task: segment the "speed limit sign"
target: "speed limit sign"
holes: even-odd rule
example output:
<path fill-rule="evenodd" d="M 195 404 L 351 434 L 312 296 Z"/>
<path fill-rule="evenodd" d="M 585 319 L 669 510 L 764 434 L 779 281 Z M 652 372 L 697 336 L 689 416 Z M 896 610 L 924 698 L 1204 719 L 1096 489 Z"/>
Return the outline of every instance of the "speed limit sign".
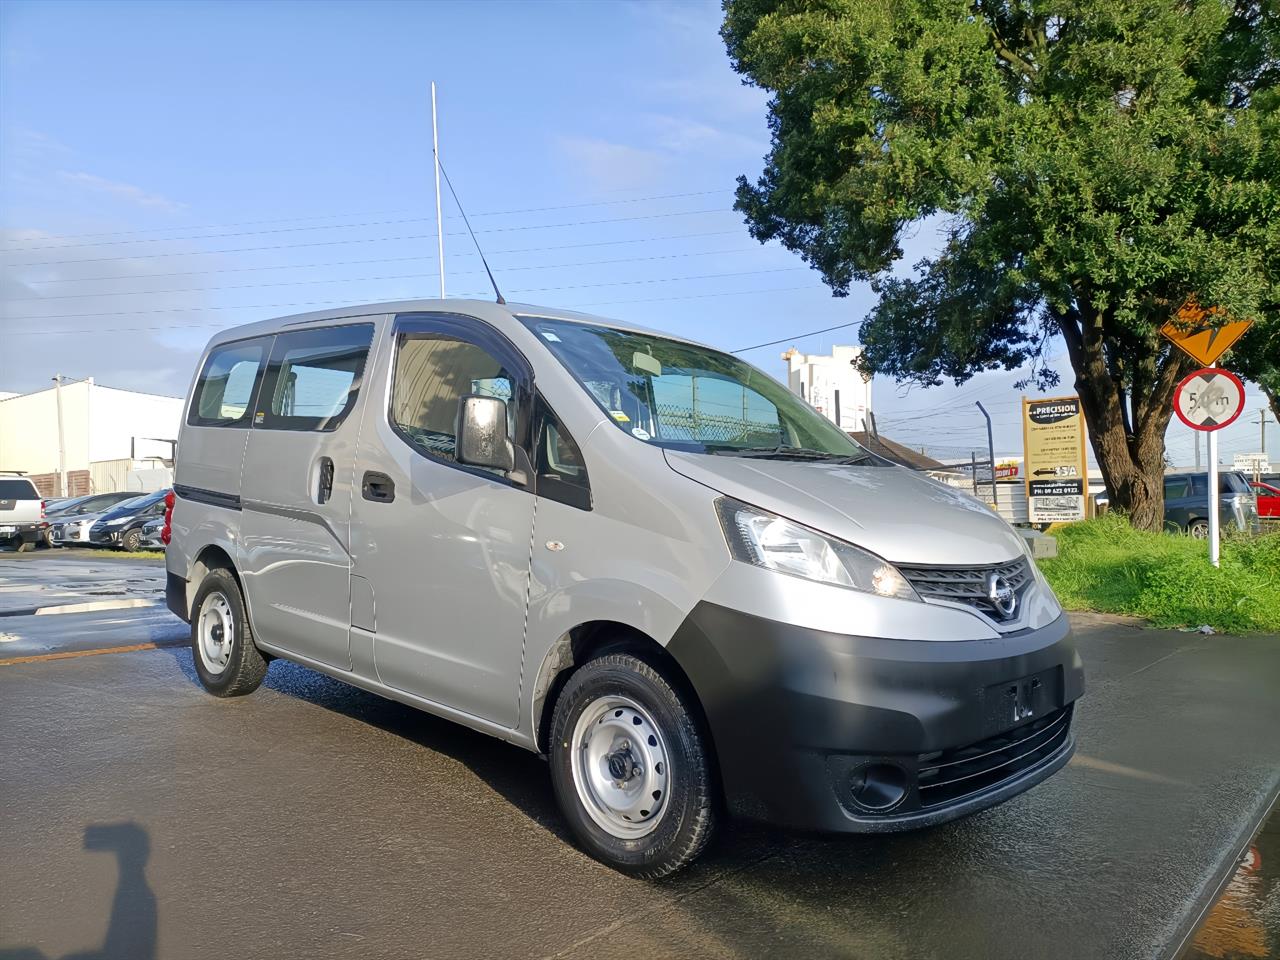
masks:
<path fill-rule="evenodd" d="M 1178 384 L 1174 400 L 1174 411 L 1182 422 L 1193 429 L 1203 431 L 1216 431 L 1228 426 L 1239 417 L 1244 408 L 1245 396 L 1243 383 L 1233 374 L 1222 368 L 1204 368 L 1189 375 Z"/>

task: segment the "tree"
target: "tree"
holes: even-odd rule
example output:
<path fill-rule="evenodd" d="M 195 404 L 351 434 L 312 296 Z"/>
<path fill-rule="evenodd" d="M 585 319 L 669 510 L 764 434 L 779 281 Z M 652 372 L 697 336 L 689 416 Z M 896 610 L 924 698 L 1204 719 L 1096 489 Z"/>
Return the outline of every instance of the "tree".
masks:
<path fill-rule="evenodd" d="M 1190 302 L 1213 309 L 1213 315 L 1274 321 L 1280 297 L 1280 18 L 1275 1 L 1135 0 L 725 0 L 724 39 L 733 64 L 747 82 L 768 90 L 772 147 L 757 183 L 740 177 L 736 204 L 757 240 L 777 239 L 819 270 L 837 296 L 855 281 L 869 281 L 880 299 L 862 327 L 865 368 L 924 385 L 964 381 L 980 370 L 1030 368 L 1027 380 L 1047 388 L 1058 379 L 1045 361 L 1064 344 L 1111 501 L 1143 529 L 1162 527 L 1164 440 L 1175 386 L 1194 364 L 1159 338 L 1158 328 Z M 904 233 L 925 223 L 942 230 L 941 252 L 916 264 L 914 275 L 894 275 Z"/>

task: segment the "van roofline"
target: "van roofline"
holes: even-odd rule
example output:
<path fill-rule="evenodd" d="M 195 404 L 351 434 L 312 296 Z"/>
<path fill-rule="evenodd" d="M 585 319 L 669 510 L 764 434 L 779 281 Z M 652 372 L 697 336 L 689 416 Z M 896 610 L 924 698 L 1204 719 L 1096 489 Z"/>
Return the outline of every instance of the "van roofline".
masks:
<path fill-rule="evenodd" d="M 720 349 L 680 335 L 616 319 L 567 309 L 512 302 L 500 304 L 487 300 L 453 298 L 437 299 L 402 300 L 350 305 L 266 319 L 220 330 L 210 339 L 210 344 L 241 339 L 290 327 L 341 319 L 357 320 L 364 317 L 417 312 L 461 312 L 473 314 L 480 319 L 493 316 L 495 312 L 505 314 L 513 319 L 524 316 L 604 326 L 629 332 L 655 336 L 713 349 Z"/>

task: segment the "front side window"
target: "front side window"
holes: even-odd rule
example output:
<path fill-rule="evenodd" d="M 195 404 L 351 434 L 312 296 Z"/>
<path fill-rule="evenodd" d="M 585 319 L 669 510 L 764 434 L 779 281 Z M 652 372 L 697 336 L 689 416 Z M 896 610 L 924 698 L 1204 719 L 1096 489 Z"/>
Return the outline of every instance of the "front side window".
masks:
<path fill-rule="evenodd" d="M 732 355 L 659 336 L 564 320 L 524 317 L 520 321 L 542 339 L 545 345 L 590 394 L 616 426 L 644 442 L 690 452 L 786 459 L 825 459 L 872 464 L 879 463 L 848 436 L 773 378 Z"/>
<path fill-rule="evenodd" d="M 197 381 L 188 417 L 190 425 L 231 427 L 248 425 L 252 403 L 264 364 L 269 340 L 264 338 L 228 344 L 216 348 L 211 352 Z"/>
<path fill-rule="evenodd" d="M 356 324 L 344 326 L 294 331 L 279 335 L 273 348 L 263 394 L 270 402 L 260 402 L 254 425 L 270 429 L 329 431 L 337 429 L 355 404 L 373 332 L 373 324 Z"/>
<path fill-rule="evenodd" d="M 533 434 L 536 447 L 533 460 L 536 474 L 535 487 L 538 496 L 552 499 L 586 510 L 591 510 L 590 486 L 585 461 L 578 445 L 548 404 L 539 396 L 537 400 L 537 415 Z"/>
<path fill-rule="evenodd" d="M 427 456 L 450 462 L 456 461 L 456 437 L 460 401 L 464 396 L 477 395 L 500 398 L 507 403 L 508 436 L 514 437 L 517 409 L 515 398 L 516 376 L 504 363 L 476 344 L 443 333 L 425 332 L 403 332 L 398 335 L 391 397 L 390 418 L 398 433 L 417 450 Z"/>

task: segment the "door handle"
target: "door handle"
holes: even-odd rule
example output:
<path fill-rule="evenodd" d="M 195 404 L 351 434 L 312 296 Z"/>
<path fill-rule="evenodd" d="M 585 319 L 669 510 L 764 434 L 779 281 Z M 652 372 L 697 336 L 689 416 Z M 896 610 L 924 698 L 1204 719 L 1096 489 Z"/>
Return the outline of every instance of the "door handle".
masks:
<path fill-rule="evenodd" d="M 390 477 L 380 472 L 366 471 L 363 477 L 362 488 L 362 495 L 364 499 L 376 502 L 390 502 L 394 500 L 394 483 Z"/>
<path fill-rule="evenodd" d="M 334 465 L 332 459 L 326 456 L 319 460 L 319 476 L 317 494 L 317 502 L 322 505 L 329 500 L 332 494 L 334 471 Z"/>

